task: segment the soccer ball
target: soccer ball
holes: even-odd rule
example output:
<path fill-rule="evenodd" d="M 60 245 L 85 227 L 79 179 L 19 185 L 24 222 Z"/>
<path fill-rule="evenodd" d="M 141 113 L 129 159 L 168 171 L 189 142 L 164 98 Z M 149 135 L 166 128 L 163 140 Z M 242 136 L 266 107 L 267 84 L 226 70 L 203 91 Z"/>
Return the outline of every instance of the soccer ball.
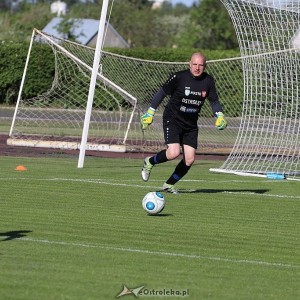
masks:
<path fill-rule="evenodd" d="M 159 213 L 164 209 L 165 205 L 165 200 L 163 195 L 159 192 L 148 192 L 150 193 L 146 194 L 142 201 L 142 205 L 144 209 L 148 214 L 155 215 Z"/>

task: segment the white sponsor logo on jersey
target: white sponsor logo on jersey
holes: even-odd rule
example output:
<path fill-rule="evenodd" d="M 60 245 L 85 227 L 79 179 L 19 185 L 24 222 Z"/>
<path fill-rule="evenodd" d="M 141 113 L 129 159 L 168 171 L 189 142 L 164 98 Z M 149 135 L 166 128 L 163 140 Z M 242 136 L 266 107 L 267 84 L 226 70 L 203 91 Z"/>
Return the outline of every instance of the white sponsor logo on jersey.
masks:
<path fill-rule="evenodd" d="M 190 92 L 190 87 L 185 87 L 185 95 L 188 96 L 189 96 Z"/>
<path fill-rule="evenodd" d="M 182 105 L 181 104 L 180 111 L 186 112 L 184 111 L 186 111 L 186 107 Z"/>

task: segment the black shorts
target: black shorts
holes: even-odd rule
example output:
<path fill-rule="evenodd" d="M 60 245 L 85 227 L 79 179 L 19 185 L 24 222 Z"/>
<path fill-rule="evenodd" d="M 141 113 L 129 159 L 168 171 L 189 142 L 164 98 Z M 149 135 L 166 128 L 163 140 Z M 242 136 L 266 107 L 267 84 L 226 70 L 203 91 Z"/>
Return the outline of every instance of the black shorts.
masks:
<path fill-rule="evenodd" d="M 188 145 L 194 148 L 195 149 L 197 149 L 198 141 L 198 127 L 191 129 L 183 129 L 173 122 L 163 120 L 163 126 L 165 143 L 168 144 L 178 143 L 181 145 Z"/>

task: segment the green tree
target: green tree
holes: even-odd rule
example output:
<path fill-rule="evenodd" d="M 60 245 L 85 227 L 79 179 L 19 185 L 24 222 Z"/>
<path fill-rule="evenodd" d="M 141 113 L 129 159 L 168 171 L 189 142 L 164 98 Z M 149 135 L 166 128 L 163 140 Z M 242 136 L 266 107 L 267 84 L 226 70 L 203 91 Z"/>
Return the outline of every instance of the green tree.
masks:
<path fill-rule="evenodd" d="M 151 5 L 151 1 L 150 3 L 148 0 L 118 0 L 121 1 L 126 2 L 126 1 L 133 5 L 135 8 L 136 9 L 144 9 L 142 8 L 148 7 L 148 9 Z"/>
<path fill-rule="evenodd" d="M 136 9 L 136 5 L 132 3 L 134 0 L 130 1 L 116 1 L 111 16 L 110 22 L 116 29 L 127 41 L 132 47 L 164 47 L 169 37 L 168 32 L 165 27 L 163 19 L 159 16 L 157 11 L 152 9 L 147 5 L 141 6 L 140 9 Z"/>
<path fill-rule="evenodd" d="M 23 9 L 16 12 L 4 11 L 0 11 L 0 40 L 19 41 L 29 40 L 31 36 L 33 28 L 42 29 L 51 19 L 54 15 L 51 15 L 49 5 L 45 4 L 40 4 L 32 5 L 23 3 L 21 6 Z"/>
<path fill-rule="evenodd" d="M 194 47 L 194 30 L 191 30 L 194 25 L 197 26 L 197 24 L 193 24 L 190 20 L 189 11 L 191 10 L 185 5 L 180 3 L 173 7 L 170 3 L 166 2 L 162 5 L 161 9 L 157 10 L 157 16 L 159 20 L 160 24 L 162 24 L 161 28 L 159 32 L 164 35 L 165 40 L 164 47 L 183 48 L 189 48 Z"/>
<path fill-rule="evenodd" d="M 174 34 L 173 39 L 173 46 L 177 48 L 201 48 L 201 41 L 200 37 L 198 33 L 202 31 L 200 25 L 193 21 L 191 21 L 191 16 L 187 14 L 177 18 L 178 29 L 176 33 Z"/>
<path fill-rule="evenodd" d="M 195 6 L 191 9 L 190 14 L 191 22 L 199 25 L 198 29 L 201 30 L 194 33 L 199 37 L 195 40 L 196 46 L 205 49 L 233 49 L 238 47 L 237 39 L 233 25 L 226 9 L 220 1 L 221 0 L 201 0 L 199 6 Z"/>

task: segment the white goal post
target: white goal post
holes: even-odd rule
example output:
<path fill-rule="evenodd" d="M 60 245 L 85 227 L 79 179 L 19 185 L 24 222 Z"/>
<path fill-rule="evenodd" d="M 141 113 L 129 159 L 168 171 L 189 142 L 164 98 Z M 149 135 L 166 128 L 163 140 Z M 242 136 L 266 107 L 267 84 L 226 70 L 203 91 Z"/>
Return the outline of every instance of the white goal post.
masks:
<path fill-rule="evenodd" d="M 220 168 L 211 171 L 241 175 L 265 177 L 275 179 L 300 180 L 300 90 L 299 86 L 300 76 L 300 1 L 289 0 L 285 1 L 255 0 L 221 0 L 228 11 L 236 30 L 243 61 L 244 94 L 242 118 L 238 135 L 234 146 L 228 158 Z"/>

